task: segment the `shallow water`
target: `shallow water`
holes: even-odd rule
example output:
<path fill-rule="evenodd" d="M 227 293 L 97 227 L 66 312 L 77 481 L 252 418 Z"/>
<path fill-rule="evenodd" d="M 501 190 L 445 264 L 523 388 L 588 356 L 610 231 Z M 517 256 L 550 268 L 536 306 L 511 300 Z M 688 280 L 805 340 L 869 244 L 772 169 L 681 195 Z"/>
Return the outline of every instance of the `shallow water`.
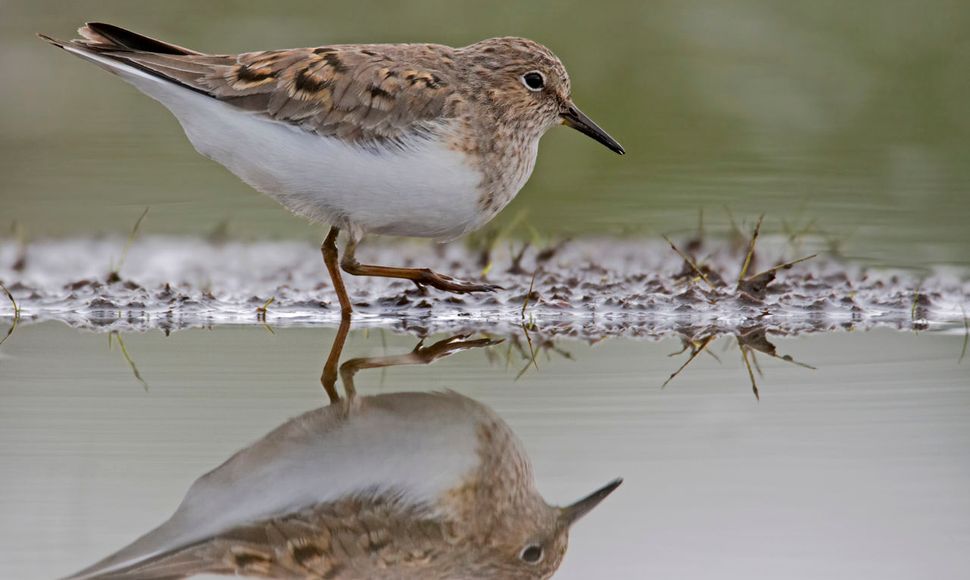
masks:
<path fill-rule="evenodd" d="M 566 503 L 621 475 L 626 482 L 575 528 L 558 578 L 625 577 L 718 578 L 964 578 L 970 541 L 970 426 L 970 393 L 962 327 L 917 333 L 882 330 L 771 338 L 779 350 L 813 369 L 760 355 L 759 400 L 755 398 L 735 340 L 722 337 L 697 359 L 663 389 L 660 385 L 687 359 L 679 340 L 606 339 L 594 344 L 570 339 L 547 343 L 531 335 L 540 353 L 532 364 L 525 335 L 507 336 L 501 345 L 465 350 L 433 364 L 361 371 L 355 382 L 359 395 L 453 389 L 492 409 L 512 427 L 533 461 L 538 489 L 549 502 Z M 289 418 L 327 403 L 318 380 L 335 334 L 333 328 L 220 327 L 123 335 L 124 346 L 144 383 L 137 380 L 116 339 L 50 322 L 21 326 L 0 351 L 0 461 L 5 467 L 0 483 L 0 578 L 48 578 L 77 571 L 167 519 L 193 480 Z M 403 354 L 415 347 L 415 337 L 369 328 L 350 332 L 343 358 Z"/>
<path fill-rule="evenodd" d="M 319 258 L 320 226 L 305 224 L 192 150 L 174 119 L 154 102 L 110 76 L 37 40 L 36 31 L 66 38 L 87 19 L 116 23 L 199 50 L 226 52 L 349 42 L 438 42 L 459 46 L 493 35 L 524 35 L 545 43 L 567 63 L 577 103 L 623 144 L 629 154 L 621 158 L 561 127 L 544 137 L 535 173 L 516 200 L 487 229 L 447 246 L 367 239 L 360 255 L 376 262 L 422 266 L 503 285 L 500 294 L 453 297 L 383 280 L 349 280 L 358 313 L 341 358 L 457 353 L 429 364 L 363 370 L 356 376 L 357 401 L 382 394 L 455 390 L 506 421 L 533 462 L 537 488 L 550 503 L 566 504 L 621 475 L 626 482 L 576 526 L 558 578 L 963 579 L 970 574 L 970 380 L 967 329 L 970 253 L 970 83 L 970 5 L 951 1 L 822 3 L 720 0 L 594 3 L 564 0 L 513 3 L 371 2 L 253 2 L 75 3 L 3 0 L 0 11 L 0 277 L 23 309 L 17 327 L 4 293 L 0 301 L 0 579 L 59 578 L 91 564 L 168 519 L 194 480 L 288 420 L 329 403 L 319 380 L 340 320 Z M 767 213 L 753 270 L 816 254 L 749 295 L 734 288 L 753 223 Z M 727 283 L 704 284 L 660 237 L 664 233 Z M 146 206 L 151 208 L 129 252 L 124 238 Z M 352 460 L 337 475 L 369 475 Z M 380 443 L 355 451 L 366 457 L 390 448 Z M 482 249 L 494 233 L 493 250 L 484 262 Z"/>

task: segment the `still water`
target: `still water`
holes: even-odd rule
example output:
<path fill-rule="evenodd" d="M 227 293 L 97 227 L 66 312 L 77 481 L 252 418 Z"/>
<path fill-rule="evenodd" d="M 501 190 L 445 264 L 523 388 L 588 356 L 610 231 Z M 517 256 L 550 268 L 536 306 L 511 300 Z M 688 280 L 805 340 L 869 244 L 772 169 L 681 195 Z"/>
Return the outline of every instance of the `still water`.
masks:
<path fill-rule="evenodd" d="M 353 381 L 358 399 L 451 390 L 499 416 L 518 437 L 533 465 L 537 490 L 551 504 L 566 505 L 620 476 L 625 482 L 574 526 L 558 578 L 966 578 L 970 536 L 970 388 L 962 327 L 912 333 L 881 330 L 770 338 L 779 351 L 812 368 L 761 356 L 757 400 L 734 339 L 722 337 L 662 389 L 663 382 L 688 358 L 679 339 L 544 342 L 540 334 L 489 337 L 484 328 L 433 363 L 359 370 Z M 56 578 L 86 567 L 162 523 L 171 515 L 193 481 L 292 418 L 329 404 L 319 379 L 335 337 L 334 328 L 215 327 L 164 334 L 157 331 L 121 336 L 139 381 L 114 338 L 53 323 L 21 325 L 0 352 L 0 514 L 0 578 Z M 340 360 L 397 361 L 415 349 L 418 338 L 373 329 L 351 329 Z M 382 440 L 354 451 L 349 465 L 365 472 L 392 441 Z M 425 339 L 426 361 L 449 351 L 446 335 Z M 415 448 L 387 460 L 422 462 L 428 448 Z M 527 337 L 539 352 L 532 362 Z"/>
<path fill-rule="evenodd" d="M 280 529 L 338 516 L 314 511 L 312 502 L 334 491 L 387 484 L 429 495 L 466 472 L 519 494 L 508 519 L 502 553 L 519 563 L 541 536 L 537 567 L 554 567 L 567 514 L 534 502 L 567 507 L 620 476 L 625 482 L 574 525 L 557 578 L 961 579 L 970 576 L 970 387 L 965 319 L 970 177 L 970 4 L 947 0 L 836 3 L 721 0 L 592 3 L 570 0 L 518 3 L 367 0 L 341 3 L 172 0 L 160 3 L 0 0 L 0 227 L 3 281 L 25 306 L 25 319 L 57 317 L 101 332 L 26 319 L 0 349 L 0 580 L 64 577 L 98 561 L 168 520 L 199 477 L 222 465 L 202 487 L 210 513 L 189 509 L 160 544 L 193 540 L 190 534 L 227 521 L 253 537 L 252 516 L 280 502 L 304 510 Z M 111 22 L 199 50 L 221 53 L 352 42 L 436 42 L 460 46 L 491 36 L 524 35 L 550 46 L 569 67 L 576 102 L 627 147 L 622 159 L 563 129 L 545 136 L 534 177 L 496 223 L 518 249 L 527 238 L 536 250 L 578 237 L 608 240 L 581 263 L 670 280 L 678 268 L 659 235 L 680 239 L 702 229 L 718 241 L 765 212 L 764 235 L 792 246 L 786 261 L 818 251 L 822 265 L 859 272 L 858 282 L 881 284 L 866 266 L 910 269 L 892 285 L 898 327 L 768 337 L 784 360 L 740 349 L 737 339 L 724 335 L 700 351 L 669 329 L 653 329 L 661 339 L 554 340 L 539 326 L 513 335 L 519 311 L 488 326 L 480 310 L 441 317 L 474 332 L 469 336 L 396 334 L 386 318 L 351 330 L 324 389 L 319 380 L 339 334 L 319 306 L 319 227 L 303 223 L 193 151 L 169 113 L 130 87 L 36 39 L 36 31 L 66 38 L 87 19 Z M 101 232 L 124 236 L 147 205 L 152 208 L 140 232 L 182 248 L 196 262 L 155 260 L 157 247 L 135 244 L 124 275 L 150 288 L 189 276 L 201 294 L 224 267 L 249 283 L 259 272 L 267 288 L 237 293 L 247 325 L 138 332 L 112 336 L 90 316 L 92 280 L 103 280 L 121 251 L 97 252 Z M 282 328 L 255 323 L 254 307 L 293 283 L 302 271 L 312 324 Z M 271 241 L 259 261 L 236 263 L 218 257 L 228 244 Z M 421 529 L 431 545 L 488 519 L 475 516 Z M 921 284 L 956 263 L 944 301 Z M 328 556 L 339 542 L 289 552 L 298 561 Z M 240 567 L 263 565 L 259 551 L 243 551 L 224 561 Z M 483 456 L 511 460 L 514 487 Z M 616 248 L 623 243 L 651 259 L 630 265 Z M 837 328 L 855 318 L 825 323 L 806 310 L 807 328 Z M 286 461 L 308 450 L 331 455 L 327 462 Z M 53 310 L 37 289 L 75 301 Z M 453 250 L 419 248 L 420 265 Z M 848 285 L 833 300 L 859 299 L 860 285 Z M 29 248 L 27 270 L 17 269 L 15 248 Z M 415 513 L 397 511 L 398 529 L 410 529 Z M 734 328 L 751 313 L 717 313 Z M 878 319 L 885 302 L 865 302 L 869 319 Z M 540 534 L 527 525 L 555 522 L 557 533 Z M 0 294 L 0 333 L 12 321 Z M 356 376 L 337 372 L 338 361 L 355 361 Z M 473 543 L 460 555 L 468 562 L 483 556 Z M 943 305 L 953 326 L 934 323 Z M 608 317 L 616 336 L 634 333 Z M 180 566 L 211 561 L 196 552 Z M 920 298 L 937 309 L 922 320 Z M 394 241 L 373 251 L 393 252 L 405 247 Z M 272 474 L 272 485 L 259 485 L 258 474 Z M 475 438 L 489 424 L 488 446 Z M 368 547 L 394 545 L 368 536 Z M 579 319 L 577 336 L 593 336 Z M 237 476 L 246 486 L 219 485 Z"/>

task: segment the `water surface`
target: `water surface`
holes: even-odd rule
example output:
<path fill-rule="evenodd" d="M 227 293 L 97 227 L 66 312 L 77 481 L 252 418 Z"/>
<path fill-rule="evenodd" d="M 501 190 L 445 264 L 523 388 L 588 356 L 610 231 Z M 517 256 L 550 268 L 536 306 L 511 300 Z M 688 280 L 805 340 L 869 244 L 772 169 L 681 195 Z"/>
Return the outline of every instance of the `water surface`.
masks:
<path fill-rule="evenodd" d="M 566 503 L 619 475 L 626 483 L 575 528 L 559 578 L 598 578 L 606 568 L 616 577 L 737 578 L 963 578 L 967 571 L 965 555 L 970 548 L 970 462 L 968 458 L 970 395 L 966 361 L 961 364 L 962 328 L 949 330 L 905 334 L 888 330 L 770 338 L 779 351 L 816 370 L 760 355 L 759 400 L 755 398 L 735 340 L 722 337 L 698 358 L 663 389 L 661 385 L 686 358 L 680 339 L 543 342 L 540 331 L 530 335 L 539 353 L 532 365 L 525 335 L 507 336 L 501 345 L 461 352 L 430 365 L 362 371 L 355 382 L 360 394 L 453 389 L 495 410 L 521 438 L 533 462 L 539 491 L 551 502 Z M 126 350 L 146 384 L 137 381 L 116 340 L 49 322 L 19 327 L 0 353 L 0 460 L 6 466 L 0 484 L 1 577 L 49 578 L 77 571 L 167 519 L 192 480 L 289 418 L 327 403 L 318 379 L 335 334 L 331 328 L 226 327 L 123 335 Z M 371 329 L 350 332 L 344 358 L 410 352 L 417 338 Z"/>
<path fill-rule="evenodd" d="M 360 395 L 454 390 L 495 411 L 521 439 L 534 465 L 538 489 L 551 503 L 564 504 L 621 475 L 626 482 L 576 527 L 558 578 L 962 579 L 970 575 L 970 398 L 966 330 L 970 171 L 970 5 L 953 1 L 821 3 L 727 0 L 592 3 L 574 0 L 521 3 L 375 2 L 254 2 L 74 3 L 3 0 L 0 8 L 0 279 L 24 306 L 22 323 L 0 347 L 0 578 L 57 578 L 89 565 L 167 519 L 194 480 L 288 419 L 328 404 L 319 380 L 337 321 L 318 253 L 321 228 L 303 223 L 194 152 L 171 115 L 129 86 L 35 38 L 36 31 L 67 38 L 86 19 L 111 22 L 203 51 L 229 52 L 349 42 L 438 42 L 459 46 L 490 36 L 523 35 L 545 43 L 561 56 L 572 74 L 575 101 L 624 145 L 629 154 L 618 158 L 577 134 L 556 128 L 544 140 L 535 173 L 521 194 L 493 225 L 505 225 L 492 268 L 478 259 L 484 234 L 448 247 L 366 241 L 362 255 L 499 280 L 511 290 L 499 297 L 427 298 L 407 286 L 352 280 L 361 320 L 348 339 L 343 358 L 409 353 L 426 332 L 426 347 L 457 331 L 504 342 L 461 352 L 430 365 L 365 370 L 355 380 Z M 817 253 L 819 257 L 782 274 L 763 300 L 733 294 L 744 245 L 760 213 L 766 213 L 757 269 Z M 694 256 L 728 282 L 708 293 L 661 239 L 665 232 L 686 248 L 701 218 L 710 245 Z M 151 208 L 126 264 L 120 265 L 126 235 L 146 206 Z M 0 338 L 14 318 L 0 294 Z M 541 264 L 538 255 L 568 239 L 554 259 Z M 276 297 L 263 321 L 255 309 Z"/>

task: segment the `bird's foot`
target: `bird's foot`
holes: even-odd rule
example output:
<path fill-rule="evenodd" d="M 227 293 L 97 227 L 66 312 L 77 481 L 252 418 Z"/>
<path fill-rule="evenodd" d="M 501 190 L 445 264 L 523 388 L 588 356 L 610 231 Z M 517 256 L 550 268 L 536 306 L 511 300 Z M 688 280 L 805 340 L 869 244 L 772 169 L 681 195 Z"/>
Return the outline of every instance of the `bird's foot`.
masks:
<path fill-rule="evenodd" d="M 445 275 L 439 274 L 427 268 L 418 270 L 418 275 L 411 279 L 418 287 L 429 286 L 444 291 L 454 293 L 493 292 L 504 289 L 500 286 L 486 283 L 472 283 L 460 281 Z"/>

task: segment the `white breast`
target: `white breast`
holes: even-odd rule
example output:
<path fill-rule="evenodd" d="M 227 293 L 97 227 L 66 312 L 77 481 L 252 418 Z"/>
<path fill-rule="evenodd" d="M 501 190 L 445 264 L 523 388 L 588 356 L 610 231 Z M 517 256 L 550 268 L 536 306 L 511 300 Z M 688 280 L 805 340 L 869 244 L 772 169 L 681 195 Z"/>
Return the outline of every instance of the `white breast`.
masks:
<path fill-rule="evenodd" d="M 223 165 L 256 189 L 271 196 L 293 212 L 314 220 L 347 228 L 358 234 L 370 233 L 439 238 L 455 238 L 477 225 L 480 173 L 469 164 L 464 154 L 449 149 L 439 140 L 414 139 L 402 150 L 370 150 L 333 138 L 317 136 L 295 127 L 240 110 L 214 99 L 98 55 L 76 51 L 81 55 L 115 72 L 140 90 L 164 104 L 178 119 L 190 140 L 199 152 Z"/>

